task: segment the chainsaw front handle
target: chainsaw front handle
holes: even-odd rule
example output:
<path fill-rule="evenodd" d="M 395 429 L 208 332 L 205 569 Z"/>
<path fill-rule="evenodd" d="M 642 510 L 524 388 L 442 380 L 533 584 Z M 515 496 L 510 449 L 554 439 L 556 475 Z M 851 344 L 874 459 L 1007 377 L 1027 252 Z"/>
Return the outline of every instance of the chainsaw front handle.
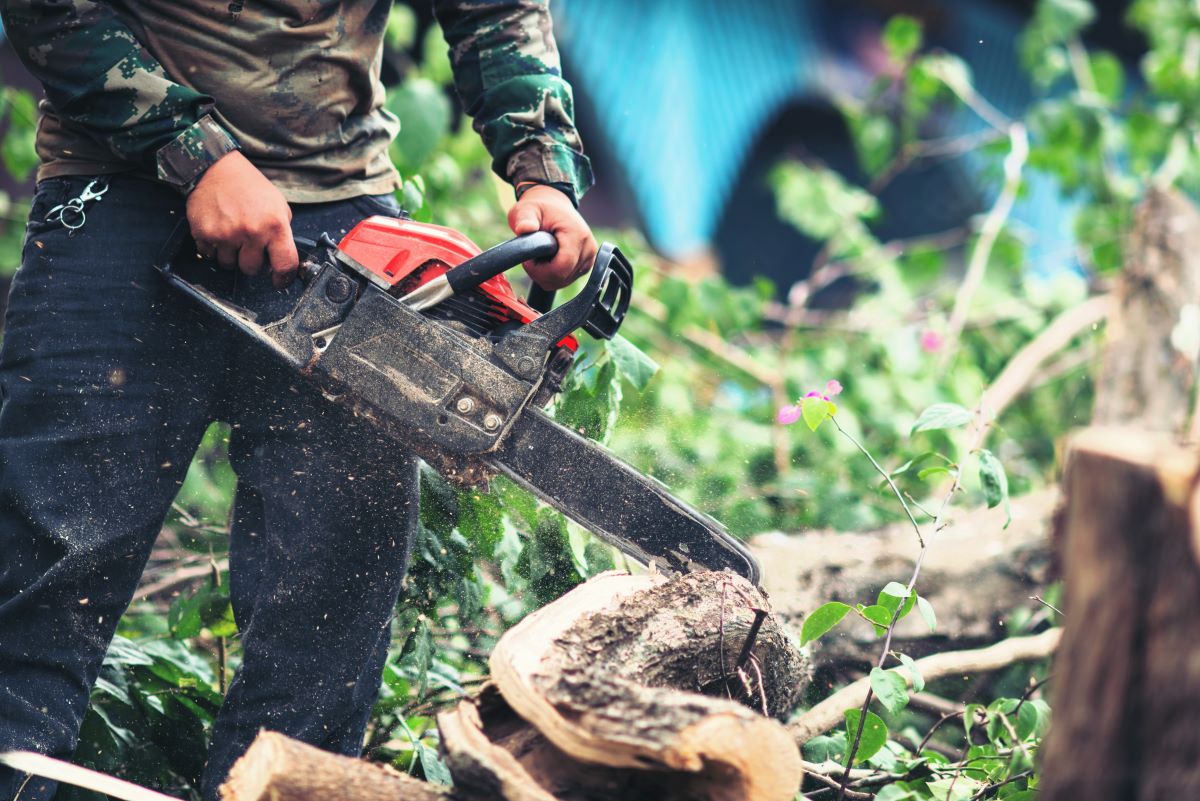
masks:
<path fill-rule="evenodd" d="M 444 276 L 455 294 L 461 294 L 475 288 L 491 278 L 528 261 L 545 261 L 553 258 L 558 253 L 558 242 L 550 232 L 539 231 L 514 238 L 493 247 L 451 268 Z"/>

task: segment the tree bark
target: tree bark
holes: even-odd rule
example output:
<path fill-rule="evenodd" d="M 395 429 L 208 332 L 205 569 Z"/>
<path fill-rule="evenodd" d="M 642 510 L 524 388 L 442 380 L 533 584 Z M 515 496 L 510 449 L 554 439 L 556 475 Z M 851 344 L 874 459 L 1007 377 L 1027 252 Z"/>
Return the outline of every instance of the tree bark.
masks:
<path fill-rule="evenodd" d="M 1136 211 L 1134 227 L 1129 240 L 1125 267 L 1117 282 L 1107 328 L 1107 342 L 1098 378 L 1093 425 L 1134 425 L 1149 430 L 1185 433 L 1194 395 L 1200 351 L 1200 212 L 1179 192 L 1150 189 Z"/>
<path fill-rule="evenodd" d="M 1196 491 L 1200 463 L 1194 449 L 1177 446 L 1170 435 L 1152 435 L 1139 430 L 1094 428 L 1080 432 L 1071 439 L 1064 480 L 1065 504 L 1055 540 L 1064 572 L 1066 626 L 1055 666 L 1054 716 L 1044 751 L 1044 771 L 1039 797 L 1045 801 L 1160 801 L 1198 797 L 1200 782 L 1200 616 L 1200 498 Z"/>
<path fill-rule="evenodd" d="M 383 801 L 448 801 L 453 797 L 448 790 L 402 774 L 386 766 L 333 754 L 273 732 L 263 731 L 234 766 L 227 780 L 220 789 L 222 801 Z"/>

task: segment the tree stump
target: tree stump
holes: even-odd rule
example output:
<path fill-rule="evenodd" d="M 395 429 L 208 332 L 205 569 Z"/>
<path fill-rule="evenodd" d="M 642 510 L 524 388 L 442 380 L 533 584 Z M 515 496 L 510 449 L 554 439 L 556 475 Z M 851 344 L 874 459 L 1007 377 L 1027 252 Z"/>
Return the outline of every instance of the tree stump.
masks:
<path fill-rule="evenodd" d="M 1164 801 L 1200 797 L 1200 616 L 1200 496 L 1196 492 L 1200 461 L 1194 450 L 1179 447 L 1170 436 L 1129 429 L 1092 428 L 1080 432 L 1071 439 L 1064 480 L 1064 500 L 1056 543 L 1064 574 L 1065 630 L 1054 669 L 1053 721 L 1044 750 L 1044 771 L 1039 797 L 1043 801 Z"/>
<path fill-rule="evenodd" d="M 1179 192 L 1151 189 L 1138 207 L 1123 270 L 1116 283 L 1115 296 L 1107 325 L 1106 346 L 1098 376 L 1093 425 L 1133 425 L 1150 430 L 1185 434 L 1197 380 L 1200 355 L 1200 212 Z"/>

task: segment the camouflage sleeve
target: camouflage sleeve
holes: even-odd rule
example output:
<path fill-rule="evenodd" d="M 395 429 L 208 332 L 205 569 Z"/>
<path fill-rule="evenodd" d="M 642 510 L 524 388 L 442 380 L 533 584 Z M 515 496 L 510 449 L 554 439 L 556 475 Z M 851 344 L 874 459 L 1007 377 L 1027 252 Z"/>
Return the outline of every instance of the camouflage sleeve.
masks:
<path fill-rule="evenodd" d="M 553 37 L 548 0 L 435 0 L 435 12 L 449 44 L 457 91 L 492 157 L 494 170 L 515 185 L 528 182 L 556 185 L 577 200 L 592 184 L 592 172 L 573 121 L 573 98 L 570 85 L 562 78 L 557 46 Z"/>
<path fill-rule="evenodd" d="M 209 115 L 213 99 L 173 81 L 108 4 L 86 0 L 0 0 L 0 12 L 6 33 L 21 60 L 44 87 L 48 104 L 55 115 L 110 148 L 117 157 L 154 174 L 186 192 L 211 163 L 238 146 L 232 136 Z"/>

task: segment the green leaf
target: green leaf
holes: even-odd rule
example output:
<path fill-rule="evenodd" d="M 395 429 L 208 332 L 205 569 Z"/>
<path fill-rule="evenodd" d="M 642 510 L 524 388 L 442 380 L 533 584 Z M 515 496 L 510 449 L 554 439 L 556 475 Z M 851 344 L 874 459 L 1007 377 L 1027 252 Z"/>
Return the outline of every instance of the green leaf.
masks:
<path fill-rule="evenodd" d="M 417 692 L 419 696 L 424 694 L 428 686 L 429 672 L 433 659 L 435 648 L 432 632 L 427 619 L 421 618 L 412 639 L 412 660 L 417 679 Z"/>
<path fill-rule="evenodd" d="M 619 334 L 607 343 L 607 348 L 619 374 L 640 391 L 644 390 L 653 376 L 661 369 L 658 364 L 644 352 Z"/>
<path fill-rule="evenodd" d="M 971 734 L 976 724 L 977 713 L 985 708 L 983 704 L 975 703 L 970 703 L 965 705 L 963 716 L 964 735 L 968 743 L 971 741 Z"/>
<path fill-rule="evenodd" d="M 24 90 L 10 88 L 4 91 L 10 105 L 9 125 L 0 148 L 0 155 L 10 175 L 23 182 L 38 163 L 38 156 L 35 148 L 37 112 L 37 103 L 32 94 Z"/>
<path fill-rule="evenodd" d="M 1019 707 L 1015 727 L 1019 738 L 1024 741 L 1032 736 L 1039 737 L 1043 736 L 1048 728 L 1050 711 L 1048 704 L 1041 700 L 1027 700 Z"/>
<path fill-rule="evenodd" d="M 907 685 L 903 677 L 894 671 L 875 667 L 870 674 L 870 684 L 875 695 L 883 706 L 892 714 L 897 714 L 907 706 L 909 701 L 907 690 Z"/>
<path fill-rule="evenodd" d="M 1035 801 L 1037 797 L 1037 790 L 1027 789 L 1019 790 L 1005 794 L 1002 789 L 1000 797 L 1004 801 Z"/>
<path fill-rule="evenodd" d="M 1040 0 L 1035 13 L 1035 21 L 1048 27 L 1048 32 L 1062 40 L 1074 35 L 1092 22 L 1096 14 L 1095 7 L 1087 0 Z"/>
<path fill-rule="evenodd" d="M 436 751 L 423 743 L 418 742 L 418 756 L 425 779 L 430 783 L 447 786 L 452 785 L 452 778 L 449 770 Z"/>
<path fill-rule="evenodd" d="M 871 622 L 875 624 L 876 628 L 876 635 L 881 636 L 885 633 L 888 626 L 890 626 L 894 611 L 882 605 L 877 604 L 863 607 L 859 610 L 860 614 Z"/>
<path fill-rule="evenodd" d="M 912 17 L 901 14 L 889 19 L 882 33 L 882 42 L 886 51 L 893 61 L 902 62 L 918 50 L 922 42 L 922 27 L 920 22 Z"/>
<path fill-rule="evenodd" d="M 1005 528 L 1011 523 L 1011 510 L 1009 502 L 1009 489 L 1006 473 L 1002 464 L 990 450 L 984 449 L 979 452 L 979 478 L 988 508 L 992 508 L 1004 502 L 1007 518 Z"/>
<path fill-rule="evenodd" d="M 920 693 L 924 690 L 925 682 L 914 660 L 906 654 L 898 654 L 899 659 L 910 675 L 914 692 Z"/>
<path fill-rule="evenodd" d="M 938 465 L 926 468 L 920 470 L 917 475 L 918 479 L 923 481 L 931 477 L 946 475 L 951 476 L 956 475 L 957 471 L 950 467 Z"/>
<path fill-rule="evenodd" d="M 811 762 L 818 763 L 829 761 L 839 762 L 843 759 L 847 745 L 845 735 L 839 732 L 831 735 L 822 735 L 815 737 L 804 744 L 802 750 L 805 759 Z"/>
<path fill-rule="evenodd" d="M 420 175 L 414 175 L 409 179 L 404 181 L 400 201 L 402 208 L 411 214 L 425 208 L 425 200 L 424 183 Z"/>
<path fill-rule="evenodd" d="M 931 633 L 936 630 L 937 621 L 935 612 L 932 606 L 927 599 L 918 596 L 916 602 L 918 611 L 928 626 Z"/>
<path fill-rule="evenodd" d="M 873 801 L 907 801 L 918 798 L 905 782 L 898 782 L 883 786 L 875 796 Z"/>
<path fill-rule="evenodd" d="M 838 602 L 830 602 L 821 606 L 809 615 L 804 621 L 801 632 L 801 646 L 816 640 L 829 631 L 841 621 L 850 609 L 849 605 Z"/>
<path fill-rule="evenodd" d="M 910 435 L 921 431 L 954 428 L 960 427 L 971 421 L 973 413 L 959 404 L 951 403 L 938 403 L 928 407 L 921 413 L 911 429 Z"/>
<path fill-rule="evenodd" d="M 963 775 L 956 776 L 930 781 L 927 785 L 933 801 L 970 801 L 983 786 L 980 782 Z"/>
<path fill-rule="evenodd" d="M 891 616 L 896 616 L 899 608 L 898 618 L 901 619 L 912 611 L 915 601 L 915 593 L 909 593 L 906 586 L 897 582 L 891 582 L 880 591 L 877 600 L 877 605 L 886 608 L 889 614 L 889 624 Z"/>
<path fill-rule="evenodd" d="M 452 114 L 452 106 L 444 91 L 433 81 L 418 76 L 388 91 L 386 106 L 402 120 L 403 124 L 392 145 L 391 153 L 397 168 L 406 176 L 422 169 L 442 140 L 449 133 Z"/>
<path fill-rule="evenodd" d="M 859 764 L 875 755 L 886 743 L 888 735 L 888 729 L 882 718 L 868 710 L 858 748 L 854 757 L 854 764 Z M 850 746 L 853 742 L 859 725 L 861 709 L 849 709 L 844 712 L 847 742 L 847 756 Z"/>
<path fill-rule="evenodd" d="M 815 432 L 821 423 L 832 416 L 836 411 L 836 405 L 819 397 L 809 397 L 801 400 L 802 416 L 807 426 Z"/>

